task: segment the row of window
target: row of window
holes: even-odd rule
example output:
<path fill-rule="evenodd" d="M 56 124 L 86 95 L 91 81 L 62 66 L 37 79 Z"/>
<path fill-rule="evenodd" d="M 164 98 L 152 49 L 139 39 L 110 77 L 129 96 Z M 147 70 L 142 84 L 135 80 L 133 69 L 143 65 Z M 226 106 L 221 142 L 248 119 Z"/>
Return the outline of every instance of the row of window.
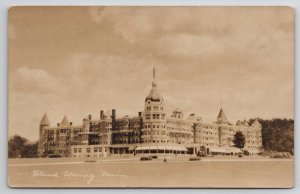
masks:
<path fill-rule="evenodd" d="M 188 134 L 172 133 L 171 132 L 169 136 L 171 137 L 180 138 L 190 138 L 192 137 Z"/>
<path fill-rule="evenodd" d="M 152 135 L 160 135 L 160 131 L 152 131 Z M 147 135 L 151 135 L 151 131 L 144 131 L 144 133 L 142 134 Z M 161 131 L 161 135 L 166 135 L 166 132 L 165 131 Z"/>
<path fill-rule="evenodd" d="M 118 144 L 133 143 L 139 143 L 140 142 L 139 139 L 133 139 L 129 140 L 125 139 L 117 139 L 113 141 L 115 142 L 113 143 Z"/>
<path fill-rule="evenodd" d="M 164 128 L 165 128 L 165 125 L 157 125 L 153 124 L 153 125 L 145 125 L 144 129 L 145 127 L 145 129 L 149 128 L 150 130 L 151 126 L 153 127 L 151 128 L 161 128 L 159 127 Z"/>
<path fill-rule="evenodd" d="M 170 141 L 166 140 L 152 139 L 154 140 L 147 139 L 143 139 L 145 140 L 142 142 L 149 143 L 167 143 Z"/>
<path fill-rule="evenodd" d="M 139 136 L 139 132 L 116 132 L 118 133 L 114 133 L 114 135 L 119 136 L 129 136 L 127 135 L 131 136 L 136 135 L 134 136 Z"/>
<path fill-rule="evenodd" d="M 152 115 L 152 119 L 157 120 L 161 119 L 162 120 L 166 119 L 165 118 L 165 114 L 160 114 L 162 115 L 158 114 L 151 114 L 153 115 L 149 114 L 145 114 L 145 120 L 150 120 Z"/>
<path fill-rule="evenodd" d="M 180 131 L 193 132 L 193 129 L 179 128 L 175 128 L 177 127 L 173 128 L 175 127 L 168 127 L 169 130 L 176 131 Z"/>
<path fill-rule="evenodd" d="M 156 106 L 150 107 L 152 106 L 147 106 L 146 109 L 146 111 L 152 111 L 150 110 L 156 111 L 160 111 L 158 110 L 163 111 L 163 107 Z"/>
<path fill-rule="evenodd" d="M 91 148 L 90 147 L 86 148 L 86 153 L 91 153 L 91 151 L 96 152 L 103 152 L 101 151 L 105 150 L 105 152 L 107 152 L 107 148 L 103 149 L 102 147 L 95 147 Z M 74 153 L 81 153 L 82 152 L 82 148 L 74 148 L 73 151 L 74 149 Z"/>
<path fill-rule="evenodd" d="M 169 124 L 178 125 L 188 126 L 192 126 L 192 124 L 188 122 L 179 121 L 167 120 L 168 125 Z"/>

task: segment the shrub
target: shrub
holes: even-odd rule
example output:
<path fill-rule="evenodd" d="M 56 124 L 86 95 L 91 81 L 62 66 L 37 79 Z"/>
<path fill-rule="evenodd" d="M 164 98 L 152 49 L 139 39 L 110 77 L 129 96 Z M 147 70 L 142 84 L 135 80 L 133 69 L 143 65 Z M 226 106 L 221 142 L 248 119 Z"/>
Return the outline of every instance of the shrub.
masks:
<path fill-rule="evenodd" d="M 271 158 L 290 158 L 291 156 L 292 155 L 288 152 L 282 152 L 268 151 L 270 152 L 266 152 L 262 153 L 270 157 Z"/>

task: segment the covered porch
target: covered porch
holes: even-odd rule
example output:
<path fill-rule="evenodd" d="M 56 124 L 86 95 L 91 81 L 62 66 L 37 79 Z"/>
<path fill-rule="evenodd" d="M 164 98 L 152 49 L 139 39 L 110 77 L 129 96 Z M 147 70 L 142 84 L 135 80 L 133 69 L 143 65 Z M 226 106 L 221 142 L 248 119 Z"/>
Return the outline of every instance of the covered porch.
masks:
<path fill-rule="evenodd" d="M 181 154 L 187 154 L 187 149 L 185 147 L 181 146 L 163 145 L 159 145 L 157 146 L 137 146 L 134 151 L 135 151 L 135 154 L 176 154 L 174 155 Z"/>

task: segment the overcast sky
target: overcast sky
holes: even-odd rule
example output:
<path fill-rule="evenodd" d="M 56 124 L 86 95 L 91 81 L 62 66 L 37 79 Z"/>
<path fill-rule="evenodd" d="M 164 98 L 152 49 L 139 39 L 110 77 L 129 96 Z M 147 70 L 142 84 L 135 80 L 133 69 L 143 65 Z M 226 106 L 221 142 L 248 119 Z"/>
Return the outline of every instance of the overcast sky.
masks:
<path fill-rule="evenodd" d="M 217 117 L 221 104 L 230 122 L 234 123 L 239 119 L 258 117 L 268 119 L 276 117 L 285 118 L 294 118 L 294 19 L 293 10 L 287 7 L 85 7 L 16 7 L 9 10 L 9 135 L 19 134 L 33 140 L 38 140 L 38 127 L 43 114 L 47 113 L 52 126 L 61 121 L 65 114 L 74 124 L 81 124 L 82 118 L 90 114 L 99 119 L 99 111 L 115 108 L 118 116 L 134 115 L 143 110 L 144 101 L 151 87 L 153 65 L 155 65 L 158 88 L 165 99 L 165 107 L 168 113 L 177 107 L 181 108 L 186 116 L 191 113 L 195 113 L 203 117 L 204 122 L 213 122 Z"/>

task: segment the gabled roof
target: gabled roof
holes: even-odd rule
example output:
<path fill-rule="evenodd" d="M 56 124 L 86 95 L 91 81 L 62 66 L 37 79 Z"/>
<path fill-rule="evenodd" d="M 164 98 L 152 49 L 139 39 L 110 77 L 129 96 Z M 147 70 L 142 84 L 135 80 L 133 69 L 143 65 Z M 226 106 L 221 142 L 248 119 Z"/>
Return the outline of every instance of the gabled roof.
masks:
<path fill-rule="evenodd" d="M 62 120 L 60 124 L 60 125 L 67 126 L 70 124 L 66 115 L 65 115 Z"/>
<path fill-rule="evenodd" d="M 46 113 L 45 112 L 40 122 L 40 125 L 50 125 L 50 123 L 48 117 Z"/>

